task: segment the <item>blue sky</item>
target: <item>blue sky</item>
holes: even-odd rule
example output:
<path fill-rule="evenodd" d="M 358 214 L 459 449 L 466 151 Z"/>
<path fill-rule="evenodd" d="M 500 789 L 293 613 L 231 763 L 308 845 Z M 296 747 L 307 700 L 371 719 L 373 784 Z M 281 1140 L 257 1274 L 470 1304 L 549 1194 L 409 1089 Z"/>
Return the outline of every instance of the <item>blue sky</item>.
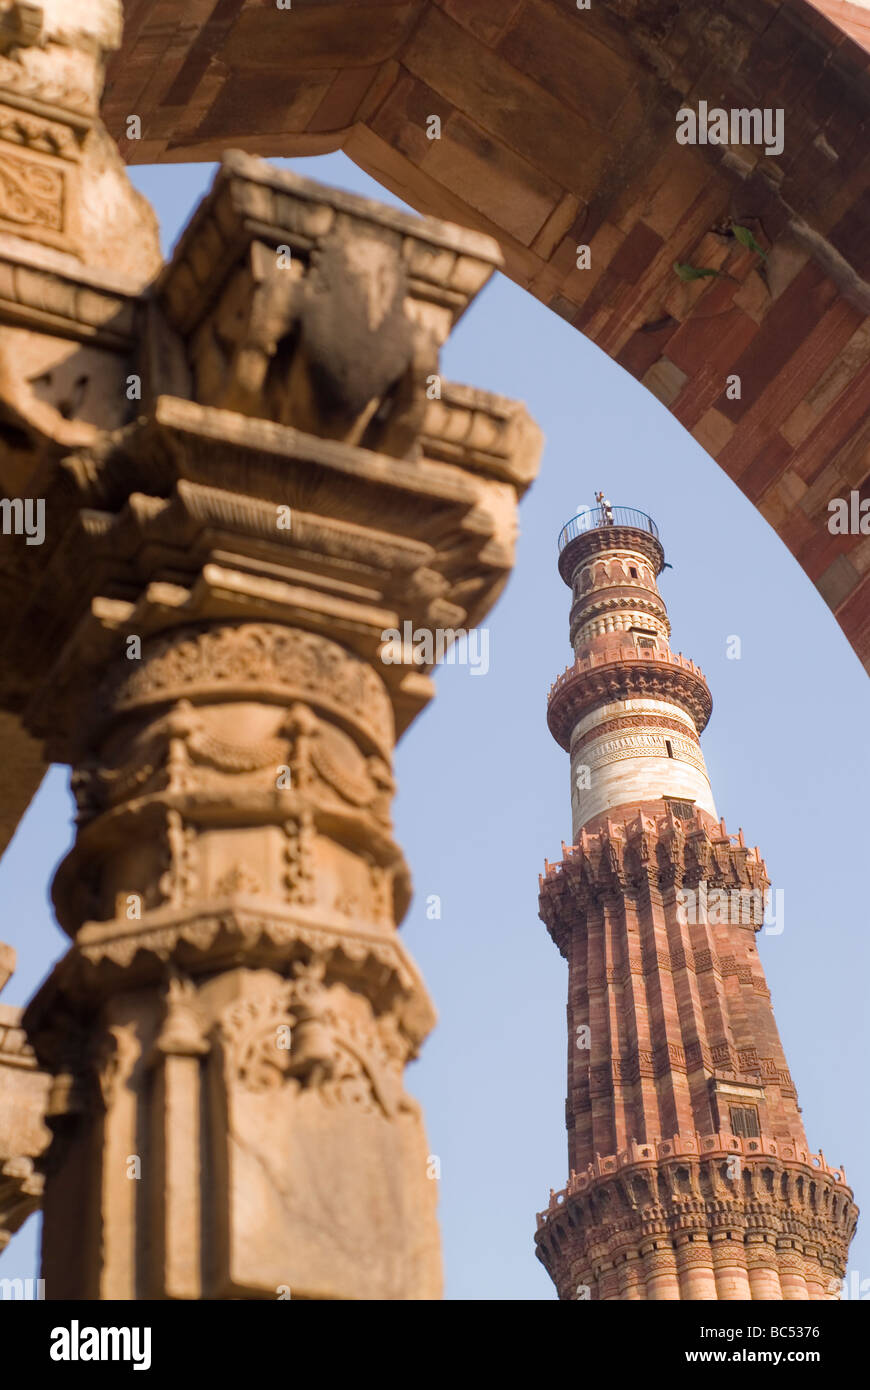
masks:
<path fill-rule="evenodd" d="M 638 507 L 656 518 L 670 565 L 659 582 L 673 625 L 672 645 L 703 667 L 714 697 L 714 713 L 702 742 L 718 808 L 731 831 L 760 846 L 774 888 L 784 892 L 784 930 L 758 942 L 811 1147 L 845 1168 L 859 1203 L 870 1200 L 870 1169 L 864 1060 L 870 1049 L 866 993 L 868 942 L 864 911 L 868 818 L 867 678 L 827 607 L 765 520 L 658 402 L 592 344 L 507 279 L 497 275 L 459 324 L 441 359 L 446 377 L 524 400 L 547 436 L 541 474 L 522 504 L 516 571 L 490 618 L 489 672 L 473 677 L 468 667 L 444 666 L 435 678 L 439 694 L 399 744 L 396 828 L 414 874 L 415 898 L 401 931 L 439 1010 L 439 1025 L 406 1078 L 425 1110 L 430 1147 L 442 1164 L 440 1208 L 448 1299 L 547 1300 L 555 1295 L 534 1253 L 535 1214 L 565 1181 L 566 967 L 537 916 L 537 875 L 570 836 L 569 761 L 546 731 L 546 697 L 551 680 L 569 663 L 568 592 L 556 573 L 557 537 L 561 525 L 600 488 L 617 504 Z M 20 964 L 2 1002 L 24 1003 L 66 944 L 47 906 L 47 884 L 71 837 L 66 770 L 53 769 L 0 865 L 1 937 L 17 946 Z M 156 205 L 167 251 L 213 177 L 211 165 L 133 168 L 131 178 Z M 397 203 L 341 155 L 277 162 L 321 181 Z M 35 1273 L 38 1219 L 33 1218 L 0 1257 L 0 1278 Z M 849 1269 L 870 1277 L 870 1244 L 859 1225 Z M 426 919 L 429 894 L 441 896 L 442 918 Z M 731 636 L 741 638 L 741 659 L 725 657 Z"/>

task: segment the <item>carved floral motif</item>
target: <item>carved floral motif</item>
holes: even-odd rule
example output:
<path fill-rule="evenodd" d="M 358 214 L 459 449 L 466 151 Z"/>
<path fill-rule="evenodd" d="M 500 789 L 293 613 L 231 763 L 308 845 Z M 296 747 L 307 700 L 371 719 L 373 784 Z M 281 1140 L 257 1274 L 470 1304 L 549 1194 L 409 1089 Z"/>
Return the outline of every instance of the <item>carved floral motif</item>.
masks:
<path fill-rule="evenodd" d="M 64 226 L 64 177 L 61 170 L 4 152 L 0 156 L 0 219 L 17 224 L 35 226 L 60 233 Z"/>
<path fill-rule="evenodd" d="M 238 894 L 256 895 L 262 891 L 262 885 L 258 877 L 246 866 L 236 862 L 218 881 L 215 886 L 216 891 L 219 895 L 226 896 Z"/>
<path fill-rule="evenodd" d="M 307 962 L 296 961 L 292 980 L 258 984 L 254 994 L 227 1007 L 220 1021 L 229 1081 L 253 1093 L 277 1089 L 287 1080 L 316 1092 L 327 1107 L 350 1105 L 366 1113 L 393 1115 L 403 1102 L 401 1077 L 409 1049 L 391 1015 L 376 1019 L 366 998 L 340 983 L 325 984 L 325 958 L 315 955 Z"/>
<path fill-rule="evenodd" d="M 296 1021 L 291 1009 L 292 988 L 289 982 L 281 982 L 252 996 L 236 1001 L 226 1009 L 221 1018 L 220 1027 L 227 1055 L 229 1073 L 233 1080 L 253 1093 L 261 1093 L 279 1088 L 289 1072 L 290 1053 L 288 1048 L 279 1046 L 282 1028 L 291 1028 Z"/>

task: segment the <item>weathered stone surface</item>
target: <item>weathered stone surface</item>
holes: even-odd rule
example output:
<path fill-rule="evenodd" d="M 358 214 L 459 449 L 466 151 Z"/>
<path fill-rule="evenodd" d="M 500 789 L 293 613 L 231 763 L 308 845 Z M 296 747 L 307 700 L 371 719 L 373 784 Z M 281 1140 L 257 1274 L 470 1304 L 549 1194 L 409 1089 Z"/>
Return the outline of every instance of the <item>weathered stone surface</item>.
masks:
<path fill-rule="evenodd" d="M 5 40 L 0 47 L 0 231 L 17 234 L 73 253 L 87 265 L 111 267 L 144 285 L 160 265 L 156 221 L 148 203 L 131 187 L 116 149 L 98 119 L 105 56 L 119 45 L 121 34 L 120 0 L 43 0 L 38 6 L 15 0 L 4 10 Z"/>
<path fill-rule="evenodd" d="M 15 0 L 0 13 L 0 316 L 0 494 L 6 499 L 31 498 L 39 461 L 95 439 L 99 430 L 115 428 L 134 416 L 135 407 L 127 393 L 139 293 L 161 265 L 156 219 L 148 203 L 132 188 L 116 148 L 98 118 L 105 55 L 120 42 L 121 10 L 118 0 L 44 0 L 39 6 Z M 8 775 L 0 813 L 0 851 L 5 848 L 45 769 L 39 750 L 11 715 L 0 716 L 0 760 Z M 1 576 L 15 545 L 4 532 L 0 563 Z"/>

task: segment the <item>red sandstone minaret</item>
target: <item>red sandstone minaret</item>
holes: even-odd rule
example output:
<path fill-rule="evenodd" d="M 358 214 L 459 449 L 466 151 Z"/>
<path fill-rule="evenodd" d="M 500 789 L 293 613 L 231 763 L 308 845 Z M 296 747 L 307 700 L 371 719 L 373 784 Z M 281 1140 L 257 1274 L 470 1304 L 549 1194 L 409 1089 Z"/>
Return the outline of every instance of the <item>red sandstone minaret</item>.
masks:
<path fill-rule="evenodd" d="M 718 819 L 699 739 L 713 706 L 705 678 L 693 662 L 669 650 L 670 623 L 656 583 L 665 561 L 655 522 L 634 509 L 614 507 L 599 494 L 597 507 L 572 519 L 560 534 L 559 571 L 572 593 L 570 634 L 576 660 L 550 689 L 549 730 L 570 756 L 574 841 L 541 877 L 540 914 L 569 966 L 567 1122 L 570 1178 L 538 1220 L 537 1251 L 563 1299 L 824 1299 L 837 1297 L 857 1214 L 844 1174 L 809 1151 L 755 941 L 765 916 L 774 931 L 764 862 Z"/>

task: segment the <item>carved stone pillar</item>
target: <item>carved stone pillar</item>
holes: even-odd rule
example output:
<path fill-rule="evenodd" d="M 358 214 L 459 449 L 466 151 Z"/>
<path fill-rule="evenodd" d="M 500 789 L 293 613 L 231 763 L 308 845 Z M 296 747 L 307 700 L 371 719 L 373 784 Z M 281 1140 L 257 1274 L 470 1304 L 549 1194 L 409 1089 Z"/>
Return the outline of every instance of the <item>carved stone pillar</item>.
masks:
<path fill-rule="evenodd" d="M 680 1299 L 680 1288 L 674 1251 L 663 1242 L 657 1242 L 641 1250 L 646 1281 L 646 1299 L 657 1301 L 671 1301 Z"/>
<path fill-rule="evenodd" d="M 743 1242 L 729 1238 L 730 1232 L 713 1232 L 710 1237 L 713 1269 L 716 1283 L 716 1297 L 718 1301 L 751 1300 L 751 1291 L 746 1266 L 746 1257 Z"/>
<path fill-rule="evenodd" d="M 115 662 L 97 693 L 87 723 L 88 757 L 73 772 L 80 817 L 76 844 L 55 876 L 54 897 L 58 918 L 77 946 L 57 970 L 50 986 L 84 1008 L 97 1082 L 83 1106 L 77 1141 L 58 1148 L 55 1180 L 93 1225 L 90 1235 L 104 1252 L 95 1296 L 134 1298 L 142 1278 L 151 1297 L 251 1296 L 287 1286 L 299 1297 L 435 1297 L 440 1289 L 434 1182 L 427 1177 L 427 1149 L 419 1109 L 403 1090 L 402 1074 L 434 1020 L 422 983 L 394 933 L 409 898 L 409 872 L 390 831 L 394 717 L 386 685 L 370 665 L 324 636 L 276 623 L 241 622 L 179 627 L 144 643 L 141 660 Z M 64 1236 L 56 1256 L 54 1223 L 46 1221 L 45 1276 L 53 1297 L 80 1295 L 82 1271 L 67 1264 Z M 89 1201 L 94 1157 L 103 1170 L 99 1204 Z"/>
<path fill-rule="evenodd" d="M 694 1232 L 678 1237 L 675 1243 L 676 1260 L 680 1286 L 680 1299 L 694 1301 L 715 1300 L 717 1296 L 715 1276 L 712 1267 L 712 1256 L 710 1244 L 706 1231 L 696 1228 Z"/>
<path fill-rule="evenodd" d="M 43 1188 L 43 1178 L 36 1166 L 36 1161 L 47 1146 L 50 1136 L 43 1120 L 49 1082 L 47 1077 L 38 1070 L 36 1059 L 21 1025 L 21 1009 L 0 1003 L 0 1253 L 4 1249 L 12 1235 L 39 1206 Z M 15 951 L 0 941 L 0 992 L 14 971 Z"/>
<path fill-rule="evenodd" d="M 36 569 L 43 555 L 44 464 L 55 465 L 66 451 L 96 443 L 102 434 L 134 421 L 139 406 L 126 385 L 135 366 L 144 308 L 140 293 L 162 267 L 157 222 L 149 203 L 133 189 L 115 144 L 98 117 L 106 55 L 121 42 L 121 0 L 2 0 L 0 7 L 0 501 L 5 509 L 0 524 L 0 581 L 8 601 L 19 601 L 12 584 L 21 584 L 23 564 Z M 21 723 L 22 689 L 15 667 L 0 668 L 0 764 L 5 770 L 0 809 L 0 851 L 4 850 L 46 769 L 39 740 L 31 738 Z"/>
<path fill-rule="evenodd" d="M 747 1269 L 752 1300 L 759 1301 L 782 1300 L 783 1294 L 776 1257 L 775 1246 L 764 1234 L 750 1231 L 746 1237 Z"/>
<path fill-rule="evenodd" d="M 440 1291 L 435 1185 L 420 1113 L 402 1078 L 435 1019 L 423 985 L 396 932 L 410 900 L 410 874 L 391 830 L 394 742 L 433 694 L 431 671 L 457 634 L 477 626 L 504 585 L 513 559 L 516 501 L 534 474 L 541 439 L 521 405 L 441 381 L 438 348 L 499 259 L 488 237 L 401 214 L 231 156 L 142 309 L 137 419 L 45 464 L 46 542 L 38 566 L 21 550 L 4 616 L 5 669 L 15 671 L 18 708 L 50 759 L 72 764 L 78 834 L 53 883 L 55 910 L 73 945 L 26 1010 L 25 1025 L 52 1084 L 46 1118 L 54 1137 L 45 1162 L 44 1268 L 47 1298 L 436 1298 Z M 34 651 L 35 614 L 46 639 Z"/>
<path fill-rule="evenodd" d="M 805 1263 L 803 1257 L 797 1250 L 786 1247 L 778 1252 L 777 1257 L 781 1285 L 784 1299 L 791 1301 L 806 1301 L 810 1298 L 805 1275 Z"/>

